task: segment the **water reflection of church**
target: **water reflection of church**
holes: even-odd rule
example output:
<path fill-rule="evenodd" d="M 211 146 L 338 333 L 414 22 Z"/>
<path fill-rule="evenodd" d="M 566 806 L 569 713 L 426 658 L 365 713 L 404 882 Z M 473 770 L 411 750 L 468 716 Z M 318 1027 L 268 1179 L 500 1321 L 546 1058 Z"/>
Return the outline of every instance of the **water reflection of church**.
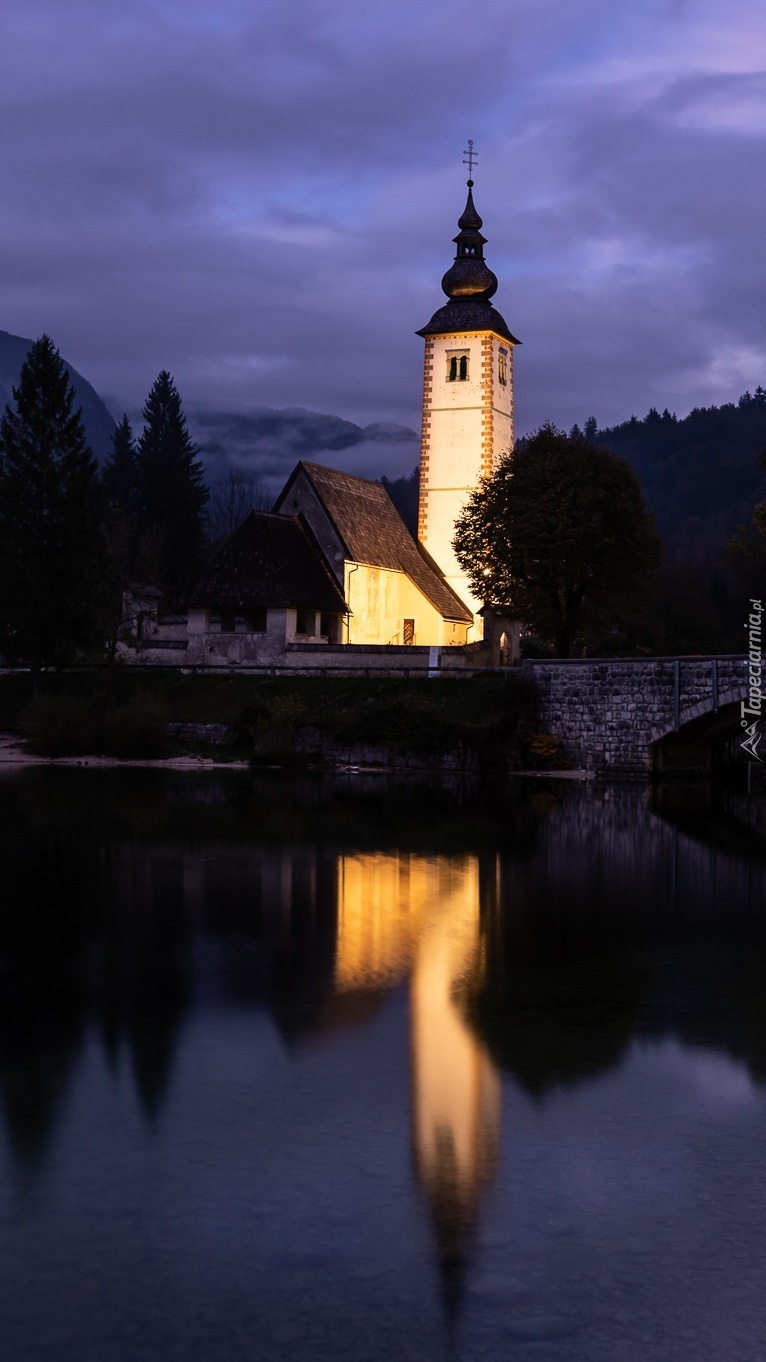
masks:
<path fill-rule="evenodd" d="M 194 1013 L 219 1005 L 253 1012 L 267 1008 L 288 1048 L 322 1031 L 365 1024 L 396 992 L 408 994 L 412 1150 L 449 1285 L 466 1253 L 486 1183 L 496 1165 L 501 1115 L 500 1072 L 537 1097 L 602 1073 L 620 1063 L 634 1036 L 674 1036 L 742 1058 L 759 1083 L 766 1072 L 766 935 L 762 911 L 765 861 L 738 855 L 730 809 L 714 823 L 706 809 L 707 845 L 652 811 L 642 790 L 592 792 L 575 799 L 548 794 L 532 815 L 528 802 L 504 807 L 502 826 L 467 819 L 428 790 L 381 801 L 377 788 L 271 783 L 266 791 L 243 783 L 135 781 L 89 783 L 73 836 L 71 771 L 0 788 L 5 907 L 0 929 L 0 1104 L 10 1148 L 30 1172 L 43 1166 L 88 1038 L 99 1037 L 112 1067 L 128 1060 L 146 1119 L 160 1122 L 183 1035 Z M 690 942 L 715 942 L 715 950 L 677 949 L 680 928 Z"/>
<path fill-rule="evenodd" d="M 430 1203 L 442 1262 L 448 1272 L 459 1267 L 478 1207 L 481 1191 L 497 1159 L 501 1103 L 500 1076 L 480 1041 L 466 1023 L 458 1006 L 458 992 L 475 978 L 481 966 L 479 864 L 476 857 L 427 857 L 393 852 L 341 856 L 338 863 L 338 935 L 333 990 L 337 1001 L 395 987 L 410 978 L 410 1007 L 412 1137 L 415 1166 Z"/>

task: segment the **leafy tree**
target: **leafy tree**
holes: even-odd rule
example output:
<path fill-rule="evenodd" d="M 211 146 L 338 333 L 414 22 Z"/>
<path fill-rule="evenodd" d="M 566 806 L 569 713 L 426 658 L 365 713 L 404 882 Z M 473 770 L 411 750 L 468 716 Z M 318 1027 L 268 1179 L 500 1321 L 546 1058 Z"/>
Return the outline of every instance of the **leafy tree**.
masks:
<path fill-rule="evenodd" d="M 554 642 L 558 656 L 570 656 L 576 638 L 609 628 L 624 611 L 634 609 L 646 595 L 662 552 L 636 476 L 621 458 L 581 437 L 571 438 L 548 422 L 513 453 L 508 454 L 495 472 L 471 496 L 457 523 L 454 545 L 460 565 L 469 576 L 472 592 L 489 603 L 513 611 L 545 639 Z"/>
<path fill-rule="evenodd" d="M 207 520 L 208 539 L 211 544 L 215 544 L 231 536 L 252 509 L 269 510 L 274 501 L 262 479 L 241 467 L 231 467 L 227 475 L 212 487 Z"/>
<path fill-rule="evenodd" d="M 99 494 L 95 460 L 86 442 L 80 409 L 73 411 L 74 390 L 58 350 L 46 334 L 32 345 L 12 393 L 14 406 L 7 405 L 0 426 L 0 654 L 37 665 L 59 665 L 70 661 L 78 650 L 98 643 L 103 637 L 104 609 L 104 547 L 99 525 Z"/>
<path fill-rule="evenodd" d="M 169 602 L 179 602 L 184 590 L 200 571 L 205 541 L 205 511 L 209 494 L 204 482 L 203 468 L 197 457 L 199 451 L 189 436 L 178 392 L 170 374 L 163 370 L 152 387 L 143 410 L 144 429 L 138 443 L 137 458 L 138 499 L 142 536 L 156 547 L 156 580 Z"/>

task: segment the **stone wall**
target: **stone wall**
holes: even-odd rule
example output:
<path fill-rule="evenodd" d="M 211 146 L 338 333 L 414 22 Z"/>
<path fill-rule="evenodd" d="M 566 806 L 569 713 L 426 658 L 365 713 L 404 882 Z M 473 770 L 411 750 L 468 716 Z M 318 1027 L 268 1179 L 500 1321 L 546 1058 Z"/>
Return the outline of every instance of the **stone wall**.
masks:
<path fill-rule="evenodd" d="M 524 661 L 521 671 L 534 680 L 538 698 L 537 728 L 561 739 L 567 756 L 579 768 L 614 774 L 648 774 L 652 764 L 652 745 L 675 730 L 675 676 L 678 663 L 679 685 L 678 728 L 714 710 L 714 661 L 717 665 L 719 709 L 745 698 L 747 682 L 745 657 L 682 659 L 663 658 L 634 661 L 600 660 Z"/>
<path fill-rule="evenodd" d="M 464 676 L 484 671 L 494 663 L 493 651 L 480 645 L 432 647 L 395 645 L 308 643 L 285 641 L 285 622 L 272 618 L 289 612 L 269 611 L 268 631 L 261 633 L 190 632 L 185 640 L 153 638 L 131 646 L 123 644 L 119 660 L 132 665 L 247 672 L 264 675 L 385 675 L 402 677 L 443 675 Z"/>

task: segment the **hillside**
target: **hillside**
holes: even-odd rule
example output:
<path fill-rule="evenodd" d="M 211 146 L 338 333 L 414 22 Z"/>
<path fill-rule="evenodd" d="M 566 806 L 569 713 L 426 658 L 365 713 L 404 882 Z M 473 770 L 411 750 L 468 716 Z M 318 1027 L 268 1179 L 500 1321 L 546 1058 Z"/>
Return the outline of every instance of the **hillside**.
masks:
<path fill-rule="evenodd" d="M 68 363 L 67 368 L 76 393 L 76 399 L 82 410 L 87 439 L 99 462 L 103 464 L 110 451 L 112 434 L 116 425 L 107 408 L 92 386 Z M 0 410 L 4 410 L 6 403 L 12 402 L 12 387 L 17 384 L 23 363 L 33 341 L 0 330 Z"/>
<path fill-rule="evenodd" d="M 734 403 L 695 409 L 683 418 L 653 409 L 642 419 L 632 419 L 612 427 L 597 430 L 593 439 L 627 458 L 641 479 L 648 503 L 656 513 L 659 527 L 672 543 L 708 542 L 711 548 L 722 546 L 736 524 L 747 519 L 759 494 L 762 478 L 756 468 L 756 458 L 766 444 L 766 392 L 759 386 L 752 396 L 748 391 Z"/>

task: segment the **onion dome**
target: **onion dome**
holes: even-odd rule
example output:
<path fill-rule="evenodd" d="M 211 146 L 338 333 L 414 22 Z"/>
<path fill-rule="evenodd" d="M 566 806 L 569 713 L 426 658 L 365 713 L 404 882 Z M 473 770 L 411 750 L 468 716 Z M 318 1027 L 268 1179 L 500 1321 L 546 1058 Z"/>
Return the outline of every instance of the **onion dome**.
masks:
<path fill-rule="evenodd" d="M 498 282 L 496 277 L 486 264 L 483 251 L 486 240 L 480 230 L 483 223 L 475 207 L 472 195 L 473 181 L 469 179 L 466 208 L 458 222 L 460 230 L 454 241 L 457 247 L 455 262 L 442 278 L 442 289 L 449 298 L 467 298 L 471 297 L 489 299 L 497 290 Z"/>
<path fill-rule="evenodd" d="M 417 333 L 421 336 L 454 332 L 492 330 L 514 343 L 519 343 L 510 331 L 502 316 L 494 309 L 490 301 L 498 286 L 497 278 L 484 259 L 484 247 L 486 239 L 481 232 L 483 222 L 476 209 L 472 196 L 473 180 L 469 178 L 466 207 L 458 221 L 459 233 L 454 239 L 457 249 L 454 261 L 442 278 L 441 285 L 450 302 L 439 309 L 427 326 Z"/>

